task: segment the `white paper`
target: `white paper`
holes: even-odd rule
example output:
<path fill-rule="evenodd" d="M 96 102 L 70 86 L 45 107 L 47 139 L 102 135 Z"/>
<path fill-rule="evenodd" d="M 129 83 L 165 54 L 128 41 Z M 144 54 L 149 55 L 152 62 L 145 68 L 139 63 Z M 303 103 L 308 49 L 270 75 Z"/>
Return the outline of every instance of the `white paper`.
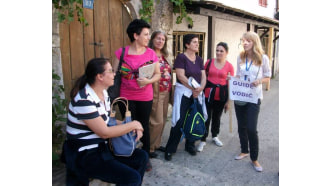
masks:
<path fill-rule="evenodd" d="M 199 88 L 200 86 L 200 85 L 193 77 L 189 77 L 188 80 L 188 84 L 194 88 Z"/>
<path fill-rule="evenodd" d="M 230 100 L 235 100 L 248 102 L 257 104 L 260 92 L 257 92 L 261 90 L 262 89 L 258 89 L 251 84 L 251 82 L 250 82 L 238 79 L 240 78 L 231 77 L 231 78 L 229 81 L 229 96 Z"/>
<path fill-rule="evenodd" d="M 150 64 L 139 68 L 139 77 L 144 77 L 150 79 L 153 75 L 154 73 L 155 63 L 151 64 Z"/>

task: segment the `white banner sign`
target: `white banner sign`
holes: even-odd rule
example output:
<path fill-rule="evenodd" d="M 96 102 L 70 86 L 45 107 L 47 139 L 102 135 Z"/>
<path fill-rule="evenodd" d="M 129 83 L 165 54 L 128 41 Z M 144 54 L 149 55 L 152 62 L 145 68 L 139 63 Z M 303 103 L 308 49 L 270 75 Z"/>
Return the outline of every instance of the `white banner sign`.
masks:
<path fill-rule="evenodd" d="M 256 89 L 251 83 L 251 82 L 241 80 L 237 78 L 233 77 L 231 77 L 231 78 L 229 81 L 229 96 L 230 100 L 235 100 L 249 102 L 257 104 L 258 100 L 258 97 L 259 93 L 260 89 Z"/>

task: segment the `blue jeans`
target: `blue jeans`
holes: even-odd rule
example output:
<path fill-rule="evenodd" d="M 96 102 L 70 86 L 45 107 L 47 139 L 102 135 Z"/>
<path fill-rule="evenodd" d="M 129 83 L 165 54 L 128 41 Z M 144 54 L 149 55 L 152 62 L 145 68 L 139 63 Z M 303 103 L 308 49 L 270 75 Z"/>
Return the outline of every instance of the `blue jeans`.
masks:
<path fill-rule="evenodd" d="M 88 186 L 89 182 L 89 178 L 99 179 L 103 181 L 111 183 L 115 183 L 118 185 L 136 186 L 141 185 L 148 160 L 148 155 L 145 151 L 140 149 L 135 149 L 131 157 L 121 157 L 112 155 L 107 144 L 100 144 L 99 147 L 91 150 L 85 150 L 78 153 L 76 160 L 76 164 L 79 176 L 73 171 L 67 168 L 67 185 L 84 185 Z"/>
<path fill-rule="evenodd" d="M 235 110 L 238 123 L 238 131 L 240 140 L 241 148 L 241 153 L 249 153 L 249 148 L 250 150 L 250 157 L 252 161 L 256 161 L 258 159 L 258 155 L 259 145 L 257 127 L 259 111 L 260 111 L 260 106 L 261 102 L 259 98 L 257 105 L 253 103 L 248 103 L 244 106 L 240 106 L 235 104 Z"/>

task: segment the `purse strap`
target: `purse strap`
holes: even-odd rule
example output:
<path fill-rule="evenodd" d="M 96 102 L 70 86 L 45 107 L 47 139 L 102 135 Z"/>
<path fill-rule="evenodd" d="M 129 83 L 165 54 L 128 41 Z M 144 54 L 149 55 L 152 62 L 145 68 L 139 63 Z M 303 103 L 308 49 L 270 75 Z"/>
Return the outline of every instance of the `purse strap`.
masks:
<path fill-rule="evenodd" d="M 211 63 L 213 60 L 211 57 L 210 59 L 207 60 L 209 61 L 207 66 L 205 70 L 206 74 L 206 76 L 208 76 L 209 70 Z"/>
<path fill-rule="evenodd" d="M 125 117 L 131 117 L 131 112 L 128 110 L 129 106 L 128 99 L 124 97 L 119 97 L 115 99 L 114 99 L 111 105 L 110 117 L 115 117 L 116 111 L 112 108 L 114 108 L 114 104 L 118 104 L 116 103 L 121 102 L 125 105 L 126 108 Z"/>
<path fill-rule="evenodd" d="M 120 58 L 119 65 L 118 65 L 116 73 L 116 75 L 118 71 L 119 73 L 119 69 L 121 68 L 122 63 L 124 60 L 123 59 L 125 52 L 125 46 L 124 48 L 123 46 L 122 51 Z"/>

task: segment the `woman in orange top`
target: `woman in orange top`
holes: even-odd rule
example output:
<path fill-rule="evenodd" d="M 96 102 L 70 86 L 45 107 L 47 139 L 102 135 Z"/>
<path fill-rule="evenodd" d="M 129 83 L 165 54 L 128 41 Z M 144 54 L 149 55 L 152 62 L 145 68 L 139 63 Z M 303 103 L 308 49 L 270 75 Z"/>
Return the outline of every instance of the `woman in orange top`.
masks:
<path fill-rule="evenodd" d="M 227 110 L 229 107 L 228 91 L 227 78 L 229 72 L 232 76 L 234 73 L 234 69 L 232 65 L 226 59 L 228 52 L 228 45 L 224 42 L 219 42 L 216 48 L 216 58 L 212 59 L 205 64 L 206 73 L 207 77 L 207 82 L 206 86 L 204 90 L 206 99 L 206 103 L 208 118 L 205 124 L 206 126 L 206 132 L 202 138 L 200 143 L 198 147 L 197 146 L 197 151 L 201 152 L 206 144 L 206 139 L 208 135 L 209 128 L 211 119 L 212 119 L 211 134 L 212 132 L 212 140 L 216 145 L 221 147 L 224 144 L 219 140 L 217 136 L 220 132 L 220 120 L 223 109 Z"/>

